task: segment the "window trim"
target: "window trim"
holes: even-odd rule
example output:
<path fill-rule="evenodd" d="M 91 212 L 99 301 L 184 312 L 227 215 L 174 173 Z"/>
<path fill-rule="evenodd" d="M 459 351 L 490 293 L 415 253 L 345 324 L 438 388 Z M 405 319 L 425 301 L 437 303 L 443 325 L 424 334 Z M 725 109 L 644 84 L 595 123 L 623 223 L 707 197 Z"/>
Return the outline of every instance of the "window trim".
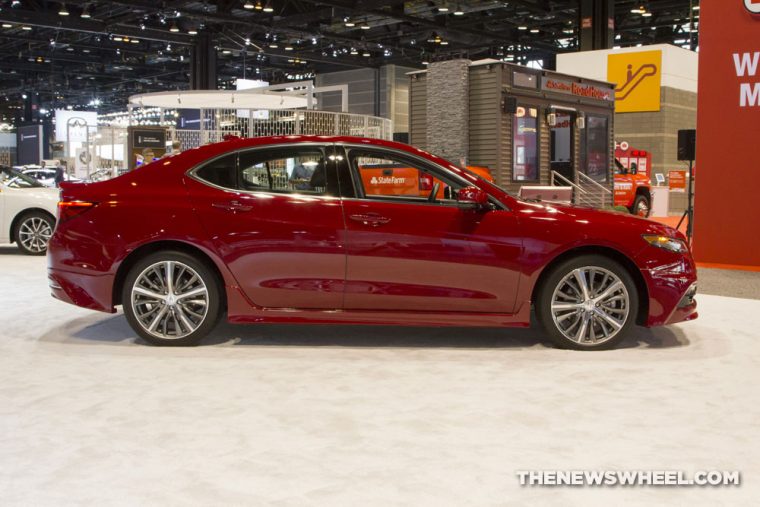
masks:
<path fill-rule="evenodd" d="M 274 190 L 270 188 L 265 190 L 251 190 L 240 188 L 235 189 L 221 186 L 208 181 L 197 175 L 198 171 L 207 165 L 227 156 L 234 155 L 236 167 L 235 170 L 236 178 L 239 178 L 239 161 L 241 153 L 250 151 L 283 149 L 303 147 L 320 147 L 326 155 L 329 148 L 335 143 L 305 142 L 298 143 L 287 143 L 267 144 L 258 146 L 239 148 L 222 153 L 198 163 L 183 173 L 188 177 L 204 185 L 227 192 L 242 194 L 293 195 L 317 198 L 332 199 L 341 198 L 341 195 L 317 194 L 305 193 L 299 191 L 281 190 L 283 191 Z M 327 172 L 331 169 L 327 157 L 325 163 Z M 343 192 L 339 190 L 339 194 Z"/>
<path fill-rule="evenodd" d="M 542 129 L 541 125 L 542 109 L 538 104 L 522 103 L 518 102 L 517 107 L 523 107 L 527 109 L 536 108 L 536 159 L 537 163 L 536 178 L 531 180 L 525 179 L 519 180 L 515 178 L 515 129 L 516 113 L 511 114 L 512 120 L 509 136 L 511 140 L 511 148 L 510 175 L 511 183 L 526 184 L 537 183 L 541 183 L 541 154 L 542 146 L 541 137 Z"/>

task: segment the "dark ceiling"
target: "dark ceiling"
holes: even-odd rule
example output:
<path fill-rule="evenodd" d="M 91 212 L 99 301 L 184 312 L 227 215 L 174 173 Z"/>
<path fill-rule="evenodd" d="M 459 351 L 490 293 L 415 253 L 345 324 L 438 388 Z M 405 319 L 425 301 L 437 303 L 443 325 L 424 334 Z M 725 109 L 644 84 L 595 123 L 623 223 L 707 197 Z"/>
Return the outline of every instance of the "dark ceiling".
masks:
<path fill-rule="evenodd" d="M 208 35 L 216 48 L 219 86 L 229 86 L 236 77 L 259 78 L 275 83 L 308 77 L 316 73 L 392 63 L 422 68 L 423 62 L 463 55 L 472 59 L 501 58 L 516 62 L 540 61 L 550 69 L 558 52 L 577 51 L 578 0 L 411 0 L 219 0 L 215 1 L 143 0 L 120 1 L 78 0 L 59 2 L 37 0 L 1 1 L 0 6 L 0 87 L 6 100 L 0 103 L 0 117 L 18 113 L 24 94 L 38 94 L 39 108 L 82 107 L 98 98 L 100 111 L 124 109 L 127 96 L 140 92 L 189 88 L 191 51 L 197 39 Z M 698 24 L 698 0 L 620 0 L 615 2 L 616 45 L 625 47 L 639 44 L 672 43 L 696 49 L 697 33 L 688 29 Z"/>

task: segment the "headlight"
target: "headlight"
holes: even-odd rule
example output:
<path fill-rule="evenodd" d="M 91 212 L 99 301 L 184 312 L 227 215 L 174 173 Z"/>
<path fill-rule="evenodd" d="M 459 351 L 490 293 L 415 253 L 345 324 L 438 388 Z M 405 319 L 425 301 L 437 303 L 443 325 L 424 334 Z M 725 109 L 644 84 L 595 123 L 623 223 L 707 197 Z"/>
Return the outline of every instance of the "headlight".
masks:
<path fill-rule="evenodd" d="M 664 236 L 652 235 L 642 235 L 643 239 L 653 246 L 667 250 L 676 253 L 685 253 L 688 249 L 686 243 L 679 239 Z"/>

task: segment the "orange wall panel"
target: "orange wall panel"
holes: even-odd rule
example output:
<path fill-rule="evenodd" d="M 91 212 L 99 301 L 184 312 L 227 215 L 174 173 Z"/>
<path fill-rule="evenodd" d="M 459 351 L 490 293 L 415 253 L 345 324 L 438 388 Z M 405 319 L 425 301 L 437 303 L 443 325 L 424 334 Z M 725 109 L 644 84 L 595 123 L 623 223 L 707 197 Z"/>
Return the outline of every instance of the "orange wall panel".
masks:
<path fill-rule="evenodd" d="M 760 15 L 752 14 L 753 10 L 760 12 L 760 0 L 701 0 L 700 5 L 700 39 L 697 143 L 695 191 L 694 251 L 696 261 L 760 267 Z"/>

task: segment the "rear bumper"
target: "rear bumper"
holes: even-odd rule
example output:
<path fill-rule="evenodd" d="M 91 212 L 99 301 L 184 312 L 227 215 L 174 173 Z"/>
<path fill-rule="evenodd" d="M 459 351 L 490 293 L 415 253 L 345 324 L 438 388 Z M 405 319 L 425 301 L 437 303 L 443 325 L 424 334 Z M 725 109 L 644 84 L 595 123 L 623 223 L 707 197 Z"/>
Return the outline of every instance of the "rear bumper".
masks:
<path fill-rule="evenodd" d="M 51 294 L 55 298 L 68 303 L 90 309 L 110 313 L 115 313 L 115 309 L 112 303 L 113 276 L 109 274 L 88 274 L 71 272 L 52 268 L 48 268 L 48 278 Z"/>

